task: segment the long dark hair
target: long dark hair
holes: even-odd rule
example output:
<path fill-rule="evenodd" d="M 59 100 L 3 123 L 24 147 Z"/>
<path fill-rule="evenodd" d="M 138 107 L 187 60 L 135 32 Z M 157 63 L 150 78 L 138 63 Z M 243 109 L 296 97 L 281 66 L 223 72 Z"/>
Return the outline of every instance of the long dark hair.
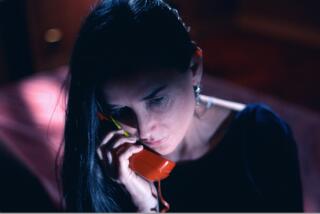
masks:
<path fill-rule="evenodd" d="M 100 143 L 99 130 L 100 124 L 97 116 L 100 86 L 108 79 L 128 75 L 142 68 L 174 68 L 182 72 L 187 71 L 192 56 L 196 50 L 196 46 L 190 38 L 187 28 L 179 16 L 178 12 L 166 3 L 160 0 L 105 0 L 95 7 L 85 20 L 79 33 L 72 55 L 70 65 L 70 77 L 64 137 L 64 143 L 62 173 L 63 195 L 67 211 L 100 212 L 135 211 L 128 194 L 121 186 L 111 180 L 105 173 L 106 170 L 101 164 L 96 154 L 96 150 Z"/>

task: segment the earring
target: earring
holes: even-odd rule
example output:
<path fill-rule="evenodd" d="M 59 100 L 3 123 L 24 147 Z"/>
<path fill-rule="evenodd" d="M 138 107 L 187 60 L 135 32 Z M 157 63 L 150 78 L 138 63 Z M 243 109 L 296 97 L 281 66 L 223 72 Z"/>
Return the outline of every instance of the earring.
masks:
<path fill-rule="evenodd" d="M 201 89 L 200 84 L 198 84 L 194 86 L 193 87 L 196 101 L 196 105 L 198 105 L 199 107 L 200 103 L 200 97 Z"/>

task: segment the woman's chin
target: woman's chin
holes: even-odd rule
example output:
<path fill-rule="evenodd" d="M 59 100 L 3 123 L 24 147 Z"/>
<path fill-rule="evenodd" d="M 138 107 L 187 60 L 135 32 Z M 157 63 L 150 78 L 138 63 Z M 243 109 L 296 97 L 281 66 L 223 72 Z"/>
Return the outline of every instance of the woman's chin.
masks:
<path fill-rule="evenodd" d="M 157 151 L 158 153 L 167 158 L 171 160 L 172 160 L 172 159 L 175 155 L 175 153 L 176 147 L 168 147 L 170 148 L 166 148 L 162 150 Z"/>
<path fill-rule="evenodd" d="M 172 142 L 172 138 L 168 137 L 164 139 L 160 142 L 156 144 L 146 144 L 146 146 L 147 146 L 154 151 L 165 157 L 167 156 L 168 157 L 173 156 L 175 152 L 178 145 L 179 144 L 175 144 L 177 143 Z"/>
<path fill-rule="evenodd" d="M 166 149 L 166 150 L 157 151 L 160 155 L 165 156 L 170 156 L 171 153 L 172 155 L 173 150 L 172 149 L 170 150 Z"/>

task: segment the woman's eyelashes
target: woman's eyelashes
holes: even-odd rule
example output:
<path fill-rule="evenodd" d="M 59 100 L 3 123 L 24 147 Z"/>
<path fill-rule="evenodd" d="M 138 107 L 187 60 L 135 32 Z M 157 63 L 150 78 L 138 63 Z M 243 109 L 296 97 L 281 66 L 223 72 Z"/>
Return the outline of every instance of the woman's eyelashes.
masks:
<path fill-rule="evenodd" d="M 166 96 L 160 96 L 162 97 L 157 97 L 150 99 L 146 101 L 146 108 L 150 109 L 151 110 L 158 110 L 159 108 L 163 109 L 168 106 L 169 102 L 169 98 Z M 120 108 L 114 108 L 110 109 L 110 114 L 113 116 L 118 117 L 123 116 L 127 116 L 129 113 L 130 112 L 129 107 L 122 107 Z"/>
<path fill-rule="evenodd" d="M 149 100 L 148 103 L 148 107 L 152 107 L 150 108 L 157 107 L 164 107 L 168 102 L 168 97 L 163 96 L 161 97 L 157 97 Z"/>

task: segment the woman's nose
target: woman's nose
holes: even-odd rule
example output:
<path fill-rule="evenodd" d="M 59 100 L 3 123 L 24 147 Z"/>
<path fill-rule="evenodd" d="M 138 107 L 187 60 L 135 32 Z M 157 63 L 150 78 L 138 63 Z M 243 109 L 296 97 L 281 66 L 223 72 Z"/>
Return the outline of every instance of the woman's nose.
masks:
<path fill-rule="evenodd" d="M 140 140 L 145 141 L 151 141 L 152 133 L 153 127 L 152 122 L 153 124 L 152 119 L 148 113 L 146 112 L 140 112 L 132 110 L 131 109 L 131 113 L 127 112 L 127 117 L 122 119 L 123 128 L 130 133 L 130 135 L 138 137 Z"/>
<path fill-rule="evenodd" d="M 152 138 L 152 132 L 154 128 L 154 124 L 152 119 L 150 115 L 145 113 L 143 114 L 137 114 L 137 131 L 138 137 L 139 137 L 141 141 L 151 141 L 154 140 L 150 138 Z"/>

